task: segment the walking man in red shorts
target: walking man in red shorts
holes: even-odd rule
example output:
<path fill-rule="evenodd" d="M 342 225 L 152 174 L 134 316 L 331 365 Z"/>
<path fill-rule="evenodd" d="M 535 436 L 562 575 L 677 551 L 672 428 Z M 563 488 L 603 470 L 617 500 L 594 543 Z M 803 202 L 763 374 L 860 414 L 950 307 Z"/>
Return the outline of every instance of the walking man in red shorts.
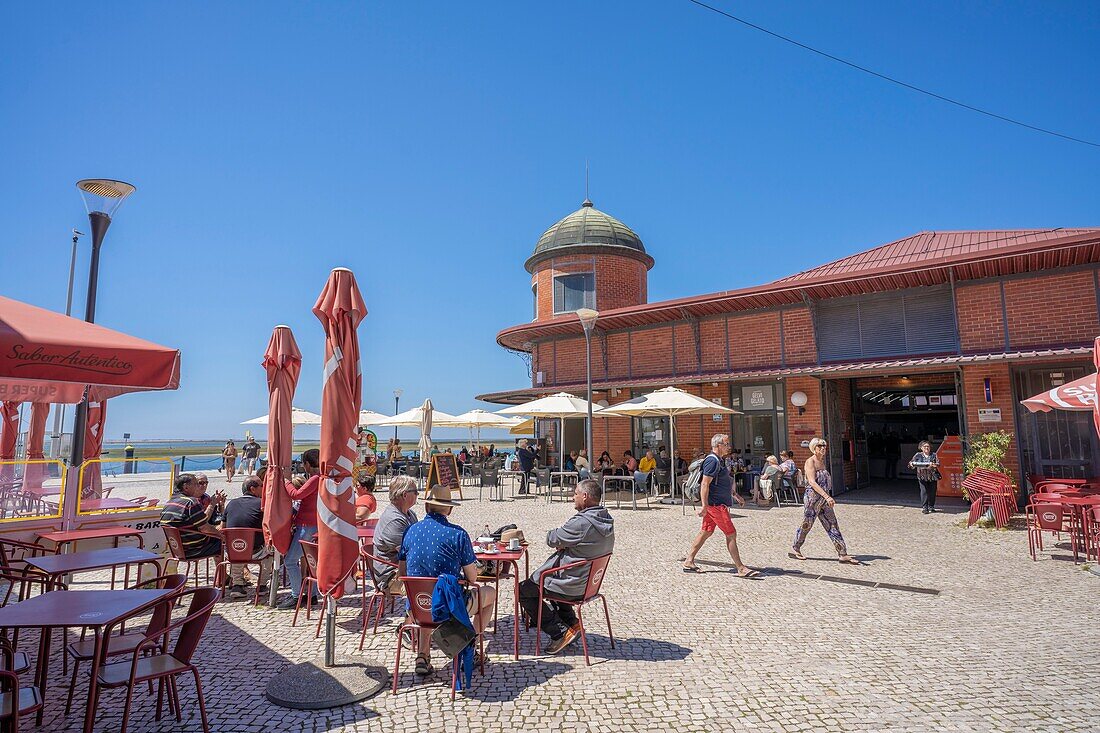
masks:
<path fill-rule="evenodd" d="M 697 553 L 711 536 L 716 528 L 725 534 L 727 547 L 735 567 L 729 572 L 735 572 L 739 577 L 750 578 L 760 577 L 760 573 L 744 564 L 739 555 L 735 530 L 729 512 L 734 499 L 743 507 L 746 501 L 733 490 L 733 480 L 722 459 L 730 453 L 730 440 L 727 434 L 715 434 L 711 440 L 711 452 L 703 461 L 700 488 L 701 510 L 697 513 L 702 519 L 701 530 L 695 539 L 683 564 L 684 572 L 694 573 L 701 572 L 695 561 Z"/>

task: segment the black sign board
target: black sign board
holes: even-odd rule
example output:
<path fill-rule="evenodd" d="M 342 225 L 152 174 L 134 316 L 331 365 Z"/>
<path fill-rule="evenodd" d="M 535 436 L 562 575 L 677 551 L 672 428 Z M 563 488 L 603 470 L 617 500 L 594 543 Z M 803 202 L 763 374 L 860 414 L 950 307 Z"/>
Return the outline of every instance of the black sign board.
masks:
<path fill-rule="evenodd" d="M 461 499 L 461 484 L 455 456 L 451 453 L 438 453 L 432 456 L 426 484 L 428 491 L 436 484 L 458 492 Z"/>

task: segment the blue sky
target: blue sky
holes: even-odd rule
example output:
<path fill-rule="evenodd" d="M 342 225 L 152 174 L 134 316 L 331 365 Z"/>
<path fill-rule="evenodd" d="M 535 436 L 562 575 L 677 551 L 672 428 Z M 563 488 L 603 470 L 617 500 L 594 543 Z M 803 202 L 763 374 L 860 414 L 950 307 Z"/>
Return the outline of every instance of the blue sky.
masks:
<path fill-rule="evenodd" d="M 438 408 L 456 413 L 476 406 L 474 394 L 529 384 L 523 363 L 494 344 L 497 331 L 531 316 L 529 277 L 521 266 L 542 231 L 584 199 L 584 160 L 591 161 L 591 198 L 640 234 L 657 263 L 649 277 L 651 301 L 759 283 L 922 230 L 1100 225 L 1100 149 L 1064 142 L 952 108 L 813 56 L 680 0 L 649 3 L 22 3 L 8 6 L 0 36 L 0 199 L 8 209 L 0 242 L 4 295 L 63 311 L 71 228 L 87 224 L 74 182 L 81 177 L 117 177 L 138 185 L 106 237 L 100 280 L 98 322 L 183 350 L 183 380 L 179 392 L 128 396 L 113 402 L 107 436 L 220 438 L 242 434 L 237 422 L 266 411 L 266 388 L 259 362 L 274 324 L 291 325 L 307 359 L 296 403 L 318 409 L 323 334 L 310 309 L 332 266 L 353 268 L 371 313 L 361 328 L 365 407 L 390 412 L 394 387 L 404 388 L 403 408 L 430 396 Z M 715 3 L 778 32 L 946 95 L 1080 137 L 1100 138 L 1100 105 L 1094 77 L 1100 65 L 1100 7 L 1093 3 Z M 82 314 L 88 247 L 78 265 L 77 314 Z"/>

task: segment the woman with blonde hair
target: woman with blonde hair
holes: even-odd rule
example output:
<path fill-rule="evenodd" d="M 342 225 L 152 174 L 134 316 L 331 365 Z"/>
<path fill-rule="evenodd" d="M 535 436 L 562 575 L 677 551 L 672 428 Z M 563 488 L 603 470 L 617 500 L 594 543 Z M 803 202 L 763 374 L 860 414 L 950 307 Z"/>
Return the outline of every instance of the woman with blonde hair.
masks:
<path fill-rule="evenodd" d="M 811 455 L 804 465 L 804 476 L 807 483 L 804 495 L 804 520 L 796 532 L 792 549 L 788 554 L 789 558 L 800 560 L 807 559 L 800 551 L 808 533 L 818 518 L 834 545 L 839 557 L 839 562 L 844 564 L 861 565 L 860 561 L 848 554 L 845 542 L 839 528 L 834 509 L 836 501 L 831 495 L 831 477 L 827 467 L 826 458 L 827 443 L 825 439 L 814 437 L 809 444 Z"/>

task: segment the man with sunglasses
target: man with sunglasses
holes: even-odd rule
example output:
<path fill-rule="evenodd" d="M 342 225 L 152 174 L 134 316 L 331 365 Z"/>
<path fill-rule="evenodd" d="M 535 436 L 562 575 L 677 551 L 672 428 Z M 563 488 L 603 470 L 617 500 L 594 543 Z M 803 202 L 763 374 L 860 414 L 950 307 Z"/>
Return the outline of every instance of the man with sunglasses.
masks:
<path fill-rule="evenodd" d="M 180 531 L 185 557 L 189 559 L 220 555 L 222 542 L 221 534 L 210 522 L 218 501 L 224 501 L 224 493 L 217 492 L 213 500 L 205 494 L 208 482 L 204 476 L 201 482 L 196 475 L 185 473 L 178 476 L 175 483 L 175 491 L 162 510 L 160 520 L 163 525 L 174 527 Z M 203 498 L 207 500 L 204 506 Z"/>

